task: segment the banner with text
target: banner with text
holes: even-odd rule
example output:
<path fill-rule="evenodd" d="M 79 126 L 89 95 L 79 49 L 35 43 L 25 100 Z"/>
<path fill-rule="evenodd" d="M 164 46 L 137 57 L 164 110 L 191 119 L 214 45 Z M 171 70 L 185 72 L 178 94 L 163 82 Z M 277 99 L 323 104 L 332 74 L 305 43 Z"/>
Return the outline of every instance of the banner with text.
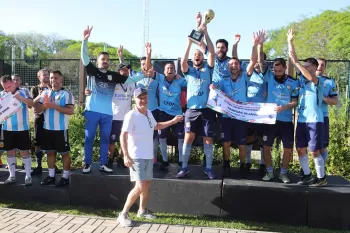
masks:
<path fill-rule="evenodd" d="M 20 101 L 19 101 L 15 98 L 14 97 L 12 93 L 9 93 L 1 97 L 0 98 L 0 124 L 1 124 L 8 119 L 22 108 L 22 105 Z"/>
<path fill-rule="evenodd" d="M 207 106 L 216 111 L 227 115 L 233 118 L 243 121 L 254 123 L 275 124 L 276 120 L 276 111 L 274 110 L 277 105 L 273 103 L 262 103 L 240 102 L 236 102 L 231 99 L 224 93 L 220 90 L 216 89 L 211 89 L 209 95 Z"/>

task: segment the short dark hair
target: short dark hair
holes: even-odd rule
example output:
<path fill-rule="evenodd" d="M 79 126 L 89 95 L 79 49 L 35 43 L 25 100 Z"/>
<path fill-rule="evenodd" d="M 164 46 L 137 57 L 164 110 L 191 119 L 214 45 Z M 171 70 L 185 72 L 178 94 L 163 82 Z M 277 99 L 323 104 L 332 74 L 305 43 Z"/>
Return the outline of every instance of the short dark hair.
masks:
<path fill-rule="evenodd" d="M 50 72 L 50 73 L 54 74 L 58 74 L 58 75 L 63 77 L 63 75 L 60 70 L 54 70 Z"/>
<path fill-rule="evenodd" d="M 37 72 L 37 76 L 38 76 L 42 73 L 46 71 L 46 72 L 50 73 L 48 69 L 44 68 L 42 69 L 41 69 Z"/>
<path fill-rule="evenodd" d="M 228 41 L 224 39 L 219 39 L 216 41 L 216 45 L 219 43 L 224 43 L 227 49 L 228 49 Z"/>
<path fill-rule="evenodd" d="M 327 64 L 327 60 L 324 58 L 319 58 L 317 59 L 325 62 L 325 67 Z"/>
<path fill-rule="evenodd" d="M 167 61 L 164 66 L 164 69 L 166 65 L 171 64 L 175 69 L 175 65 L 174 62 L 170 61 Z"/>
<path fill-rule="evenodd" d="M 146 57 L 144 56 L 140 58 L 140 61 L 145 60 L 146 60 Z"/>
<path fill-rule="evenodd" d="M 314 66 L 318 67 L 319 64 L 318 63 L 317 59 L 310 57 L 311 58 L 307 58 L 303 61 L 306 62 L 307 62 Z"/>
<path fill-rule="evenodd" d="M 283 58 L 277 58 L 275 59 L 274 60 L 274 65 L 276 66 L 283 65 L 281 66 L 286 67 L 286 60 Z"/>
<path fill-rule="evenodd" d="M 13 74 L 12 77 L 15 77 L 13 76 L 21 78 L 19 75 L 20 74 Z"/>
<path fill-rule="evenodd" d="M 109 56 L 109 53 L 107 52 L 100 52 L 97 57 L 99 57 L 101 55 L 105 55 Z"/>
<path fill-rule="evenodd" d="M 12 80 L 11 76 L 7 75 L 5 75 L 1 77 L 0 80 L 1 83 L 6 83 L 7 81 L 11 81 L 12 83 Z"/>
<path fill-rule="evenodd" d="M 241 65 L 241 62 L 239 58 L 237 57 L 231 57 L 230 61 L 231 60 L 237 60 Z"/>

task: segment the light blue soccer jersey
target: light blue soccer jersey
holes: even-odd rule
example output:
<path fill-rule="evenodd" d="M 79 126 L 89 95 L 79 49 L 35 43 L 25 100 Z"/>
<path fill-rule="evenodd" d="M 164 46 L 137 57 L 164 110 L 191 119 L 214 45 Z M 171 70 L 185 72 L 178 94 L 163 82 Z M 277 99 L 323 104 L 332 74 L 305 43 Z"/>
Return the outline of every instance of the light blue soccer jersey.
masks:
<path fill-rule="evenodd" d="M 201 69 L 197 69 L 193 67 L 188 67 L 188 70 L 184 75 L 187 81 L 187 108 L 192 109 L 198 109 L 207 108 L 206 104 L 207 104 L 208 99 L 209 95 L 209 87 L 212 81 L 212 76 L 213 68 L 209 67 L 209 66 L 206 62 Z"/>
<path fill-rule="evenodd" d="M 247 100 L 248 102 L 261 103 L 265 103 L 266 101 L 266 96 L 265 96 L 267 89 L 267 85 L 265 79 L 270 75 L 270 71 L 268 70 L 264 73 L 266 74 L 261 73 L 257 73 L 254 69 L 252 76 L 251 74 L 250 80 L 247 81 Z"/>
<path fill-rule="evenodd" d="M 22 107 L 21 109 L 11 117 L 5 121 L 4 121 L 2 129 L 8 131 L 24 131 L 29 130 L 29 115 L 28 106 L 23 102 L 21 103 Z M 20 95 L 25 98 L 32 99 L 32 97 L 30 93 L 26 88 L 26 90 L 20 89 L 15 90 L 21 93 L 20 94 Z M 0 91 L 0 96 L 4 96 L 8 93 L 4 91 Z"/>
<path fill-rule="evenodd" d="M 318 79 L 318 85 L 316 85 L 312 82 L 306 79 L 304 76 L 300 75 L 300 89 L 299 93 L 298 114 L 298 122 L 303 122 L 312 123 L 323 122 L 324 120 L 322 108 L 323 86 L 324 85 L 321 79 Z"/>
<path fill-rule="evenodd" d="M 299 92 L 299 87 L 300 85 L 299 80 L 291 78 L 290 76 L 286 76 L 286 79 L 281 83 L 275 80 L 274 76 L 271 72 L 270 75 L 266 76 L 267 86 L 268 95 L 267 96 L 267 103 L 275 103 L 279 106 L 284 106 L 290 103 L 293 97 L 294 98 L 298 98 Z M 277 113 L 276 120 L 286 122 L 293 122 L 292 109 L 288 109 L 280 112 L 281 113 Z"/>
<path fill-rule="evenodd" d="M 319 79 L 324 83 L 323 86 L 323 96 L 326 97 L 330 97 L 337 96 L 337 88 L 335 82 L 333 78 L 331 78 L 324 76 L 319 76 Z M 322 101 L 322 108 L 324 117 L 328 117 L 328 105 L 326 102 Z"/>
<path fill-rule="evenodd" d="M 228 64 L 230 60 L 230 57 L 227 57 L 227 56 L 223 59 L 222 60 L 218 58 L 219 57 L 215 54 L 214 60 L 215 64 L 214 62 L 213 77 L 212 75 L 213 82 L 219 83 L 221 79 L 230 77 L 230 73 L 228 68 Z M 206 46 L 206 49 L 205 54 L 208 55 L 208 49 Z"/>
<path fill-rule="evenodd" d="M 160 110 L 165 112 L 170 115 L 174 116 L 182 114 L 182 110 L 180 102 L 181 92 L 183 87 L 187 87 L 187 83 L 185 78 L 175 79 L 171 82 L 171 83 L 167 81 L 165 76 L 161 74 L 157 77 L 157 79 L 159 83 L 159 97 L 160 101 L 159 102 L 159 108 Z"/>
<path fill-rule="evenodd" d="M 156 73 L 156 78 L 154 79 L 150 77 L 146 77 L 141 80 L 137 82 L 137 87 L 139 87 L 147 89 L 148 95 L 148 109 L 151 111 L 158 109 L 159 105 L 158 92 L 158 81 L 156 80 L 158 75 L 160 74 Z"/>
<path fill-rule="evenodd" d="M 47 130 L 60 131 L 69 129 L 68 128 L 69 121 L 69 117 L 68 115 L 58 111 L 56 109 L 50 108 L 51 109 L 46 109 L 43 111 L 44 117 L 44 123 L 43 128 Z M 61 107 L 65 107 L 69 105 L 74 105 L 74 98 L 71 92 L 63 88 L 57 91 L 51 90 L 44 90 L 41 95 L 40 98 L 39 103 L 43 104 L 44 102 L 44 97 L 46 94 L 50 101 L 57 105 Z"/>

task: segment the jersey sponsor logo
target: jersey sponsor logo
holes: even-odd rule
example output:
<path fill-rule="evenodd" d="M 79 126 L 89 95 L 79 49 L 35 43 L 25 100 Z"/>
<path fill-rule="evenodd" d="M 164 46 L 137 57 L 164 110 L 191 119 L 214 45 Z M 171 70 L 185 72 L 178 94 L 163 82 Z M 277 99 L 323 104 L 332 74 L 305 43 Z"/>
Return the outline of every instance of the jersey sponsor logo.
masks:
<path fill-rule="evenodd" d="M 303 111 L 308 107 L 304 106 L 299 106 L 298 110 L 301 111 Z"/>
<path fill-rule="evenodd" d="M 174 103 L 168 101 L 164 101 L 164 104 L 168 106 L 172 106 L 171 107 L 175 105 Z"/>
<path fill-rule="evenodd" d="M 104 82 L 99 82 L 98 85 L 102 88 L 108 88 L 108 84 Z"/>
<path fill-rule="evenodd" d="M 202 91 L 200 91 L 194 94 L 196 96 L 203 96 L 204 94 L 204 92 Z"/>
<path fill-rule="evenodd" d="M 290 90 L 291 90 L 291 85 L 287 85 L 287 89 Z"/>

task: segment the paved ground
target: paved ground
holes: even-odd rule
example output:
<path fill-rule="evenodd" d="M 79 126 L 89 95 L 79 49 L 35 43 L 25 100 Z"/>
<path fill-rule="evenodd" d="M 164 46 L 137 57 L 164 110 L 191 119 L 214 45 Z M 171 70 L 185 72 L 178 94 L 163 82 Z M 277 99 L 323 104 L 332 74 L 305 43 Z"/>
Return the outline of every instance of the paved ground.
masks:
<path fill-rule="evenodd" d="M 43 212 L 0 208 L 0 232 L 38 233 L 55 232 L 59 233 L 80 232 L 108 233 L 112 232 L 121 233 L 244 233 L 253 232 L 251 231 L 244 231 L 229 229 L 220 229 L 172 225 L 158 224 L 138 223 L 134 228 L 124 228 L 118 225 L 116 219 L 107 218 L 91 217 L 68 215 Z"/>

